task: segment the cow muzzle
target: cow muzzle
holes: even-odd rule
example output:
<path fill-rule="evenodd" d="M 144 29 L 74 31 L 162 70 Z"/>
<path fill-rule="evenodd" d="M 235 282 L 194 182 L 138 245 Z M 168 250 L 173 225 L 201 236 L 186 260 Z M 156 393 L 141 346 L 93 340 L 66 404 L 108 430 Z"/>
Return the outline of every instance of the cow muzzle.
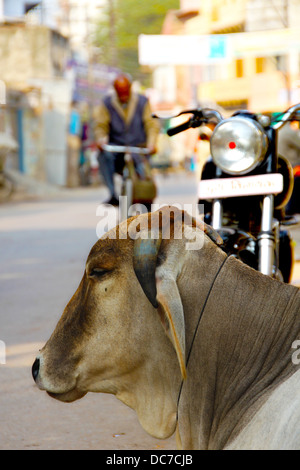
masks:
<path fill-rule="evenodd" d="M 43 365 L 43 356 L 38 356 L 32 366 L 32 376 L 36 384 L 40 390 L 47 392 L 49 396 L 63 402 L 71 402 L 79 399 L 83 397 L 87 392 L 80 391 L 77 387 L 76 380 L 72 381 L 72 383 L 64 384 L 51 383 L 51 381 L 45 373 L 45 368 Z"/>

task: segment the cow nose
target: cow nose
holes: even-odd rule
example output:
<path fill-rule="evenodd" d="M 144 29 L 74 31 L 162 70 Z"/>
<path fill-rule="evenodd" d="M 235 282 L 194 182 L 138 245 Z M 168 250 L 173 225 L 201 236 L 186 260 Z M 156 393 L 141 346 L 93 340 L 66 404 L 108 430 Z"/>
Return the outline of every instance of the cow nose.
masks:
<path fill-rule="evenodd" d="M 37 358 L 34 363 L 32 367 L 32 374 L 34 381 L 36 381 L 39 373 L 40 365 L 40 360 Z"/>

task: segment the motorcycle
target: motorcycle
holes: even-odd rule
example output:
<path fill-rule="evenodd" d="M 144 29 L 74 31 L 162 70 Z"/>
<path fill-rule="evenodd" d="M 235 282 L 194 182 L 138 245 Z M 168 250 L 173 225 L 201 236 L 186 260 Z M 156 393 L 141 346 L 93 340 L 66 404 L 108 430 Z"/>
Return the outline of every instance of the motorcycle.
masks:
<path fill-rule="evenodd" d="M 196 128 L 212 122 L 215 126 L 210 139 L 211 158 L 204 165 L 198 191 L 199 204 L 204 204 L 204 220 L 218 231 L 223 240 L 223 248 L 226 253 L 234 256 L 258 271 L 287 283 L 291 281 L 293 262 L 293 242 L 285 226 L 298 222 L 288 220 L 285 214 L 285 207 L 292 195 L 294 178 L 292 166 L 284 156 L 277 153 L 278 130 L 289 121 L 299 120 L 300 103 L 272 119 L 267 115 L 256 114 L 245 110 L 237 111 L 230 117 L 225 119 L 219 111 L 206 108 L 183 111 L 177 115 L 188 114 L 192 115 L 188 121 L 168 130 L 168 135 L 172 136 L 190 128 Z"/>

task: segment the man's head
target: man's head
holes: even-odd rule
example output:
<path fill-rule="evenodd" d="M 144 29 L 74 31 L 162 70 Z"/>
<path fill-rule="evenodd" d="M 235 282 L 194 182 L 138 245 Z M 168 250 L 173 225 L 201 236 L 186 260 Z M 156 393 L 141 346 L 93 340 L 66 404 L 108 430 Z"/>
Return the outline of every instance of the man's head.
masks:
<path fill-rule="evenodd" d="M 124 74 L 120 74 L 115 80 L 114 83 L 114 87 L 116 92 L 119 99 L 122 104 L 128 103 L 130 97 L 131 91 L 131 82 L 128 76 Z"/>

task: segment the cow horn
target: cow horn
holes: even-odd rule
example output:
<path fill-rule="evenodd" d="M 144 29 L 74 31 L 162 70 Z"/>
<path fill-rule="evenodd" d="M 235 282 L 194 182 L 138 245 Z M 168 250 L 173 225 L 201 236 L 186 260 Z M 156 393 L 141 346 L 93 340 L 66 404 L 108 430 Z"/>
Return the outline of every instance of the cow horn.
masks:
<path fill-rule="evenodd" d="M 161 238 L 151 238 L 151 232 L 148 232 L 146 237 L 141 237 L 135 240 L 134 244 L 133 267 L 138 280 L 145 294 L 151 303 L 156 308 L 158 308 L 156 282 L 155 275 L 157 260 L 161 242 Z"/>

